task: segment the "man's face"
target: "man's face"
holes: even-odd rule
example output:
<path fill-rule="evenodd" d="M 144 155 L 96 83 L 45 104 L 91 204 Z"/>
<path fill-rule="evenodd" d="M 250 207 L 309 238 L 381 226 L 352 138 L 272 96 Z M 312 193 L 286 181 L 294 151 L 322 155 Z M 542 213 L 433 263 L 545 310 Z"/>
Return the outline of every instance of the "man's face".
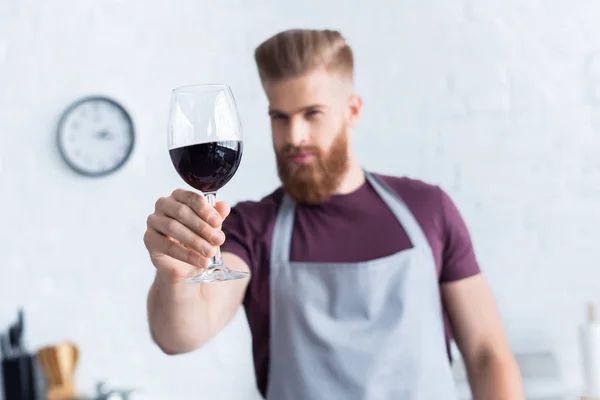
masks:
<path fill-rule="evenodd" d="M 269 82 L 264 84 L 269 103 L 269 113 L 271 121 L 273 145 L 276 153 L 278 173 L 286 192 L 301 203 L 318 204 L 327 200 L 335 191 L 348 168 L 349 160 L 349 151 L 348 140 L 349 130 L 356 122 L 360 109 L 360 99 L 351 93 L 350 84 L 342 80 L 339 76 L 330 74 L 325 69 L 320 69 L 301 77 L 275 82 Z"/>

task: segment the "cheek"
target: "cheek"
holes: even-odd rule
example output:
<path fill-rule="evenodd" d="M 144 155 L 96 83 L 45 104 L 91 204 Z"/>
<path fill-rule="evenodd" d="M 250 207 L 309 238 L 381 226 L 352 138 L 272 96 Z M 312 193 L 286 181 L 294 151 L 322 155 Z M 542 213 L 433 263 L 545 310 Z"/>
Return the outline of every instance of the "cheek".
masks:
<path fill-rule="evenodd" d="M 285 134 L 284 130 L 274 124 L 273 124 L 271 129 L 272 133 L 272 141 L 274 149 L 278 151 L 279 150 L 284 146 L 285 142 L 284 137 L 285 139 Z"/>
<path fill-rule="evenodd" d="M 341 117 L 339 115 L 333 118 L 322 119 L 318 121 L 316 121 L 312 128 L 313 136 L 313 141 L 323 150 L 327 151 L 341 131 L 343 124 Z"/>

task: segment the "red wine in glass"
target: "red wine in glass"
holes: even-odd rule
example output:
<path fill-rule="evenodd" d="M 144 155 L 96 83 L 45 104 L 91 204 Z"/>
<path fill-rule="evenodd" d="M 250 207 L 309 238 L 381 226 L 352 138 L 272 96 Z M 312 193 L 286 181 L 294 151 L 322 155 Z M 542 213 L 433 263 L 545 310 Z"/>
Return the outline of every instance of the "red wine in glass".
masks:
<path fill-rule="evenodd" d="M 218 84 L 182 86 L 172 91 L 169 121 L 167 134 L 169 154 L 173 165 L 180 177 L 189 185 L 202 193 L 209 205 L 215 206 L 217 192 L 232 179 L 239 167 L 243 151 L 243 136 L 237 107 L 231 89 L 226 85 Z M 212 257 L 207 268 L 197 275 L 185 281 L 191 283 L 204 283 L 249 278 L 249 272 L 232 270 L 223 263 L 219 246 L 216 255 Z"/>
<path fill-rule="evenodd" d="M 243 146 L 243 142 L 238 140 L 223 141 L 202 143 L 169 149 L 171 159 L 176 170 L 181 177 L 187 184 L 204 193 L 214 193 L 226 184 L 234 175 L 237 170 L 241 160 Z"/>

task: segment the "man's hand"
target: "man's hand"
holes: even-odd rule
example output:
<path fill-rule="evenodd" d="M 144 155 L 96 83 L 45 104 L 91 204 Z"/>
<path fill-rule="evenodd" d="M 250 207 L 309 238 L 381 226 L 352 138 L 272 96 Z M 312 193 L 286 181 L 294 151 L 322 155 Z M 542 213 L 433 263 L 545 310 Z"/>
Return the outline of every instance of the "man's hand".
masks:
<path fill-rule="evenodd" d="M 148 218 L 144 241 L 157 272 L 155 279 L 149 291 L 147 303 L 148 317 L 152 338 L 166 354 L 179 354 L 193 351 L 214 336 L 233 318 L 243 299 L 249 279 L 243 279 L 213 284 L 184 284 L 185 280 L 202 272 L 207 266 L 211 257 L 215 255 L 217 247 L 224 243 L 225 237 L 221 229 L 221 225 L 230 212 L 230 207 L 221 201 L 212 207 L 203 196 L 189 191 L 177 189 L 168 197 L 157 200 L 155 210 Z M 224 263 L 235 270 L 249 272 L 249 267 L 240 257 L 225 251 L 222 255 Z"/>
<path fill-rule="evenodd" d="M 224 234 L 220 228 L 224 220 L 229 215 L 230 209 L 228 203 L 218 202 L 213 208 L 202 195 L 189 191 L 177 189 L 168 197 L 161 198 L 156 202 L 155 211 L 147 218 L 147 229 L 144 236 L 144 243 L 150 255 L 153 265 L 157 268 L 159 277 L 167 282 L 175 284 L 199 273 L 206 268 L 210 260 L 216 253 L 216 248 L 224 242 L 225 238 Z"/>

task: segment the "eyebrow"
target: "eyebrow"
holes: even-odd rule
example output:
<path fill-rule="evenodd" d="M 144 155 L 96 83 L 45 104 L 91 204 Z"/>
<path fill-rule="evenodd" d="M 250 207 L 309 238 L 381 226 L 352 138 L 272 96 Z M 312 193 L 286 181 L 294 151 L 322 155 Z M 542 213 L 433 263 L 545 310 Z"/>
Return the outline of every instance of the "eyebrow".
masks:
<path fill-rule="evenodd" d="M 299 112 L 318 109 L 324 109 L 328 108 L 324 105 L 320 104 L 314 104 L 301 108 L 295 112 L 292 112 L 292 114 Z M 268 114 L 271 115 L 281 115 L 285 116 L 289 114 L 277 109 L 269 108 Z"/>

